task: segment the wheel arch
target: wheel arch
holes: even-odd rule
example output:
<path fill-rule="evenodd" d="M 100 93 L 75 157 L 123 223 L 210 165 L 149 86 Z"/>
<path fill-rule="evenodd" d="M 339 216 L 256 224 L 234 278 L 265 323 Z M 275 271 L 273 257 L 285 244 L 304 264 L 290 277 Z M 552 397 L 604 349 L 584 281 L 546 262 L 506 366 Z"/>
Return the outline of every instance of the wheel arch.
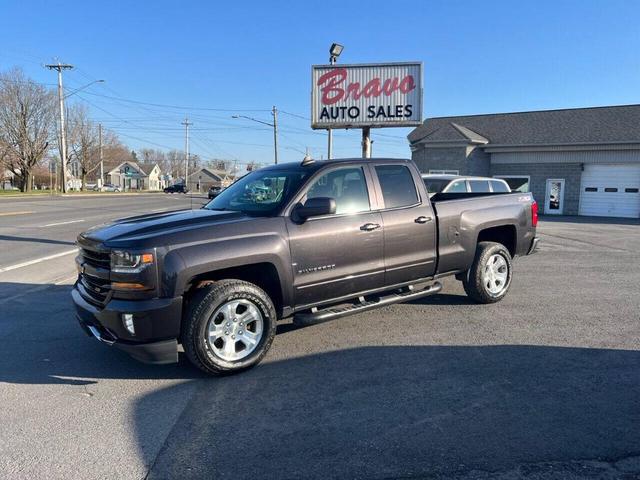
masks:
<path fill-rule="evenodd" d="M 202 272 L 192 276 L 186 283 L 183 292 L 185 308 L 188 307 L 189 301 L 198 290 L 203 287 L 217 281 L 228 279 L 241 280 L 254 284 L 263 290 L 271 298 L 279 318 L 285 317 L 285 300 L 282 285 L 281 277 L 275 264 L 267 261 L 257 263 L 241 264 L 229 267 Z"/>

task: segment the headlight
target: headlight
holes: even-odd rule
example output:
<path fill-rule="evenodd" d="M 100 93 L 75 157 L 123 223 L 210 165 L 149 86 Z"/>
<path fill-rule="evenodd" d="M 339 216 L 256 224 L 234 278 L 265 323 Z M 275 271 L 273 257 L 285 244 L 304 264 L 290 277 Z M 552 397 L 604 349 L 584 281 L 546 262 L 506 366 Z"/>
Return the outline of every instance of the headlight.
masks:
<path fill-rule="evenodd" d="M 137 273 L 139 272 L 148 265 L 154 263 L 154 255 L 151 253 L 133 253 L 125 251 L 111 251 L 111 271 L 118 273 Z"/>

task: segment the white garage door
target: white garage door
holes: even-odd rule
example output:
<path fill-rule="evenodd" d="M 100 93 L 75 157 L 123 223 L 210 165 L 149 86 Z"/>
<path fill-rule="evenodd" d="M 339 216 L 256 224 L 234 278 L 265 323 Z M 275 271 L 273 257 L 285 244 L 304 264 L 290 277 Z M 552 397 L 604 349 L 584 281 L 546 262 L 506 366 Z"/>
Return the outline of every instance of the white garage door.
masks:
<path fill-rule="evenodd" d="M 640 218 L 640 165 L 626 164 L 595 165 L 585 164 L 582 175 L 579 214 L 583 215 Z"/>

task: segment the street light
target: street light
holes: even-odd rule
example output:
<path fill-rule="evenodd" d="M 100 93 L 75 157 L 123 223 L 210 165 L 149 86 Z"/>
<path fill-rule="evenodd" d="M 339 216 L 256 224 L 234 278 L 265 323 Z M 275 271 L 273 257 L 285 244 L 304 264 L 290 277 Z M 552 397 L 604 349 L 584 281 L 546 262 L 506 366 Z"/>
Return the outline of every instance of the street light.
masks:
<path fill-rule="evenodd" d="M 103 83 L 106 81 L 101 79 L 100 80 L 96 80 L 89 83 L 69 93 L 64 96 L 65 99 L 85 89 L 94 84 L 99 83 Z"/>
<path fill-rule="evenodd" d="M 277 110 L 274 105 L 272 109 L 272 114 L 274 119 L 273 123 L 271 123 L 256 119 L 255 118 L 243 115 L 232 115 L 231 119 L 232 118 L 236 119 L 243 118 L 249 120 L 272 127 L 273 128 L 274 142 L 274 163 L 278 165 L 278 155 L 277 132 Z"/>
<path fill-rule="evenodd" d="M 333 43 L 329 49 L 330 57 L 329 61 L 331 65 L 334 65 L 342 52 L 344 48 L 343 45 L 337 43 Z M 330 159 L 332 158 L 332 130 L 328 128 L 328 151 L 327 158 Z"/>

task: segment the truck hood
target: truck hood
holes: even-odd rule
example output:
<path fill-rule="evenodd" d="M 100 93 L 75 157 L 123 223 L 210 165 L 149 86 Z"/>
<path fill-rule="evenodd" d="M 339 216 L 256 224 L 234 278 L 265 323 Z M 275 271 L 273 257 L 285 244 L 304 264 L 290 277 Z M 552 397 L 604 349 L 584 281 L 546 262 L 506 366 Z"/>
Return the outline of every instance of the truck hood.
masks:
<path fill-rule="evenodd" d="M 171 232 L 211 226 L 249 218 L 241 212 L 223 211 L 216 211 L 203 209 L 185 210 L 150 214 L 119 219 L 107 224 L 99 225 L 88 230 L 80 235 L 79 241 L 87 240 L 91 243 L 106 243 L 117 241 L 132 240 L 136 238 L 155 236 Z"/>

